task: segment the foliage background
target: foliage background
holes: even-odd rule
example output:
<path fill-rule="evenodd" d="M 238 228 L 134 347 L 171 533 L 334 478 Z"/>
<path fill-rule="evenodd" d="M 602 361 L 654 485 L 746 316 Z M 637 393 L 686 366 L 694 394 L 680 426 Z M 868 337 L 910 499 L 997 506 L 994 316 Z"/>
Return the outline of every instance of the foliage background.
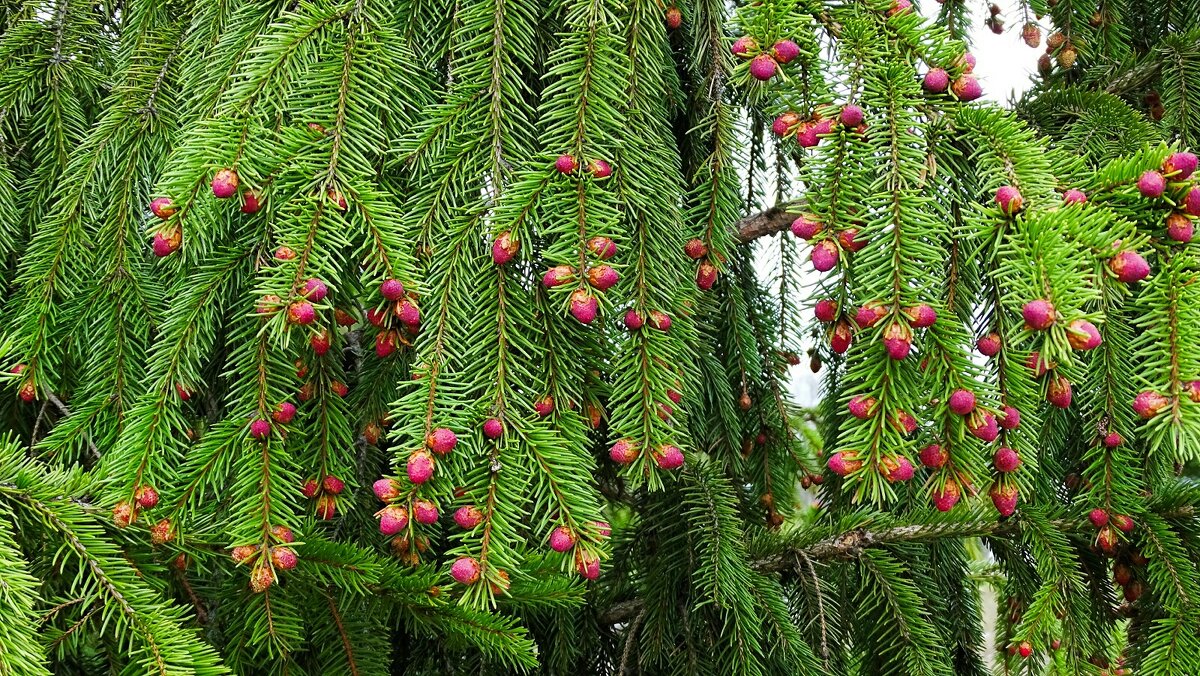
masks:
<path fill-rule="evenodd" d="M 270 1 L 0 2 L 0 284 L 0 364 L 5 367 L 0 454 L 0 602 L 0 673 L 863 673 L 1101 673 L 1127 664 L 1143 673 L 1190 673 L 1199 667 L 1195 461 L 1200 424 L 1195 246 L 1169 241 L 1162 226 L 1194 186 L 1175 180 L 1165 198 L 1144 199 L 1133 183 L 1194 140 L 1200 65 L 1194 3 L 1104 4 L 1098 25 L 1082 2 L 1020 7 L 1068 31 L 1079 51 L 1009 111 L 921 90 L 920 78 L 935 65 L 962 79 L 966 3 L 944 4 L 934 25 L 880 2 L 683 2 L 683 26 L 670 32 L 658 1 Z M 836 126 L 812 149 L 769 132 L 777 115 L 833 116 L 848 99 L 867 110 L 866 130 Z M 620 283 L 605 291 L 578 276 L 559 288 L 539 283 L 549 266 L 600 267 L 594 236 L 615 240 Z M 728 47 L 745 33 L 766 47 L 788 36 L 800 54 L 765 84 Z M 837 250 L 839 266 L 801 285 L 811 249 L 782 230 L 803 210 L 826 228 L 812 243 Z M 936 307 L 939 322 L 915 333 L 911 358 L 887 359 L 883 331 L 912 329 L 904 309 Z M 215 171 L 232 165 L 264 207 L 248 214 L 208 189 Z M 410 516 L 398 537 L 381 535 L 371 486 L 381 475 L 397 479 L 390 503 Z M 821 371 L 824 396 L 809 410 L 783 397 L 789 372 L 812 364 Z M 835 298 L 853 345 L 842 355 L 810 310 L 817 298 Z M 426 483 L 407 471 L 442 428 L 459 439 Z M 891 468 L 936 441 L 950 460 L 900 482 Z M 1045 333 L 1022 327 L 1022 304 L 1051 297 L 1063 321 Z M 1154 275 L 1127 285 L 1110 270 L 1114 254 L 1145 254 Z M 1092 320 L 1105 341 L 1090 353 L 1071 350 L 1062 323 Z M 982 439 L 978 425 L 1010 405 L 1021 410 L 1022 426 Z M 1129 404 L 1141 390 L 1164 394 L 1168 412 L 1143 422 Z M 944 402 L 961 386 L 978 392 L 975 417 L 953 415 Z M 1005 599 L 985 644 L 979 585 Z M 1130 533 L 1088 525 L 1096 507 L 1135 519 Z M 1025 211 L 1006 215 L 992 199 L 1001 184 L 1021 189 Z M 1002 443 L 1021 453 L 1020 471 L 998 472 L 991 454 Z M 150 239 L 181 233 L 182 247 L 160 260 L 148 254 Z M 1003 339 L 997 359 L 979 359 L 973 343 L 992 329 Z M 854 395 L 877 397 L 879 413 L 860 421 L 846 407 Z M 1048 388 L 1070 381 L 1075 399 L 1067 411 L 1046 402 Z M 608 448 L 626 439 L 641 451 L 628 467 L 611 462 Z M 504 234 L 521 243 L 513 261 L 497 265 L 492 247 Z M 479 566 L 480 581 L 456 585 L 450 570 L 467 558 Z M 178 212 L 160 221 L 146 209 L 151 197 L 170 196 Z M 600 319 L 581 324 L 573 292 L 595 299 Z M 863 463 L 844 477 L 825 466 L 838 450 Z M 856 309 L 874 301 L 888 308 L 885 322 L 869 327 Z M 1017 512 L 999 517 L 987 494 L 1019 497 Z M 409 294 L 385 303 L 379 290 L 385 279 L 401 280 Z M 949 513 L 931 507 L 951 485 L 965 495 Z M 573 534 L 569 554 L 546 546 L 556 527 Z M 1048 375 L 1024 367 L 1034 349 L 1056 365 Z M 687 458 L 677 471 L 655 460 L 672 445 Z M 694 282 L 703 263 L 719 271 L 711 291 Z M 450 514 L 472 505 L 482 520 L 464 528 Z M 562 152 L 585 160 L 573 173 L 553 169 Z M 1087 206 L 1063 205 L 1068 187 L 1087 190 Z M 504 420 L 498 441 L 480 432 L 488 417 Z M 702 263 L 682 253 L 690 238 L 703 245 Z M 284 400 L 300 407 L 294 421 L 275 416 Z M 329 295 L 305 297 L 310 279 L 321 279 Z M 288 317 L 312 302 L 313 325 Z M 896 424 L 899 411 L 916 416 L 916 430 Z M 773 236 L 741 241 L 755 223 Z M 627 331 L 627 310 L 648 323 Z M 607 178 L 587 160 L 611 162 Z"/>

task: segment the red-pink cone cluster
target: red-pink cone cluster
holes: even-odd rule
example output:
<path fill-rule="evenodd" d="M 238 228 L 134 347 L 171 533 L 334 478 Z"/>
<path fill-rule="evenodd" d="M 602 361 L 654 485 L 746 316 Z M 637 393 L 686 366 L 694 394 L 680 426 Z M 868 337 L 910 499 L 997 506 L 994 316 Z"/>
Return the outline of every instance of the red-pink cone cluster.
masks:
<path fill-rule="evenodd" d="M 937 67 L 931 68 L 923 78 L 922 87 L 928 94 L 938 94 L 945 93 L 948 89 L 952 91 L 955 97 L 963 101 L 972 101 L 982 96 L 982 87 L 972 73 L 975 65 L 975 57 L 969 53 L 963 55 L 955 65 L 956 69 L 962 73 L 952 83 L 950 74 L 945 68 Z"/>
<path fill-rule="evenodd" d="M 789 63 L 800 55 L 799 46 L 793 41 L 786 39 L 777 41 L 767 51 L 761 51 L 757 42 L 751 36 L 741 36 L 731 46 L 731 51 L 735 56 L 750 60 L 749 69 L 752 77 L 760 81 L 770 80 L 779 70 L 779 66 Z"/>
<path fill-rule="evenodd" d="M 773 134 L 781 138 L 794 138 L 797 144 L 805 149 L 818 145 L 821 139 L 834 133 L 839 126 L 848 131 L 861 135 L 866 134 L 865 112 L 859 105 L 847 104 L 839 110 L 832 106 L 822 106 L 815 108 L 806 119 L 798 113 L 790 110 L 776 117 L 772 125 Z"/>

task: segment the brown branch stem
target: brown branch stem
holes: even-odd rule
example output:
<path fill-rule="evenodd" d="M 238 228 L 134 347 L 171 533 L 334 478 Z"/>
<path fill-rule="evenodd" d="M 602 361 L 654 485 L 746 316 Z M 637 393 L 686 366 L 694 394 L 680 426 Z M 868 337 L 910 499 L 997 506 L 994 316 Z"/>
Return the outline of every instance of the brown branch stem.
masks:
<path fill-rule="evenodd" d="M 735 223 L 735 237 L 739 243 L 745 244 L 751 242 L 760 237 L 774 234 L 788 229 L 790 225 L 795 218 L 797 205 L 787 204 L 780 204 L 758 213 L 746 216 Z"/>
<path fill-rule="evenodd" d="M 799 548 L 789 548 L 751 563 L 751 567 L 762 573 L 796 573 L 801 560 L 856 559 L 866 548 L 903 542 L 928 541 L 949 537 L 959 538 L 976 537 L 1011 537 L 1019 534 L 1021 523 L 1018 518 L 1002 521 L 993 520 L 904 525 L 872 530 L 863 527 L 852 529 Z M 645 606 L 640 598 L 634 598 L 615 603 L 597 617 L 601 625 L 610 625 L 628 622 L 639 614 Z M 1086 521 L 1065 518 L 1050 521 L 1051 526 L 1057 530 L 1069 532 L 1083 532 L 1094 528 Z M 1195 518 L 1196 508 L 1189 506 L 1161 514 L 1165 519 Z"/>

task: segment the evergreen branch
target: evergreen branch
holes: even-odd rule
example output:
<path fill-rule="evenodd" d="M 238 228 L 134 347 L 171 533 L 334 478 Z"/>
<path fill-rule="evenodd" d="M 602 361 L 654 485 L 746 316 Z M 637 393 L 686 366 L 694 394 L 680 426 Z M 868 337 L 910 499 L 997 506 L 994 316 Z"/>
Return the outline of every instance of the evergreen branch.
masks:
<path fill-rule="evenodd" d="M 223 298 L 236 297 L 234 276 L 243 271 L 251 252 L 243 247 L 234 246 L 210 263 L 194 271 L 182 285 L 186 295 L 178 300 L 162 325 L 147 365 L 146 391 L 138 405 L 131 409 L 124 432 L 105 456 L 101 473 L 128 476 L 127 468 L 133 467 L 132 480 L 126 485 L 124 498 L 132 501 L 136 490 L 144 484 L 155 485 L 167 468 L 168 447 L 175 446 L 175 457 L 179 456 L 178 436 L 184 432 L 178 414 L 180 390 L 189 394 L 196 389 L 201 359 L 209 353 L 216 339 L 208 318 L 223 315 L 219 308 Z"/>
<path fill-rule="evenodd" d="M 336 603 L 331 593 L 327 590 L 321 593 L 326 599 L 328 608 L 337 628 L 337 633 L 341 640 L 349 672 L 353 676 L 358 676 L 359 672 L 357 664 L 354 657 L 354 651 L 352 643 L 346 632 L 344 624 Z"/>
<path fill-rule="evenodd" d="M 862 586 L 855 593 L 860 618 L 867 626 L 866 632 L 875 650 L 864 659 L 869 663 L 881 667 L 884 671 L 901 670 L 914 674 L 950 674 L 944 655 L 946 649 L 937 642 L 935 633 L 931 629 L 927 610 L 920 593 L 913 581 L 907 577 L 900 561 L 884 550 L 870 550 L 858 559 L 863 572 L 861 576 Z M 883 622 L 877 621 L 881 613 L 887 619 Z"/>
<path fill-rule="evenodd" d="M 138 644 L 129 648 L 129 656 L 136 659 L 145 673 L 171 674 L 186 670 L 199 675 L 229 673 L 220 663 L 213 649 L 180 626 L 186 619 L 181 607 L 160 602 L 157 592 L 141 580 L 141 574 L 122 555 L 120 550 L 104 537 L 100 524 L 78 504 L 61 496 L 71 490 L 69 477 L 49 475 L 31 462 L 22 460 L 20 447 L 5 441 L 0 451 L 0 468 L 6 469 L 6 481 L 0 484 L 0 498 L 28 515 L 54 533 L 63 543 L 55 555 L 55 566 L 67 566 L 72 559 L 79 564 L 77 575 L 72 584 L 79 596 L 96 598 L 104 607 L 112 629 L 120 640 Z"/>
<path fill-rule="evenodd" d="M 84 564 L 84 568 L 94 578 L 105 603 L 114 605 L 129 624 L 130 629 L 142 640 L 149 651 L 153 670 L 164 675 L 168 673 L 168 663 L 153 629 L 149 626 L 147 621 L 125 596 L 121 590 L 89 548 L 75 533 L 72 527 L 47 505 L 29 496 L 9 492 L 8 497 L 47 523 L 64 538 L 73 554 Z"/>
<path fill-rule="evenodd" d="M 712 603 L 722 612 L 724 625 L 717 641 L 723 644 L 720 653 L 729 653 L 728 673 L 746 673 L 763 659 L 762 637 L 753 597 L 740 592 L 753 586 L 753 576 L 747 562 L 742 535 L 734 518 L 735 510 L 729 485 L 719 473 L 719 469 L 711 463 L 694 463 L 685 473 L 684 514 L 695 542 L 695 555 L 703 562 L 697 568 L 693 581 L 698 598 L 693 607 L 697 610 Z"/>
<path fill-rule="evenodd" d="M 981 537 L 1002 538 L 1020 537 L 1022 530 L 1022 519 L 1016 518 L 1000 521 L 994 519 L 978 520 L 961 520 L 942 517 L 940 520 L 874 529 L 865 526 L 843 531 L 808 544 L 802 544 L 753 560 L 750 568 L 760 573 L 803 574 L 804 560 L 855 560 L 868 550 L 900 544 L 930 542 L 942 539 L 960 539 Z M 602 625 L 620 624 L 628 621 L 640 611 L 645 603 L 640 599 L 631 599 L 615 603 L 597 618 Z M 1047 529 L 1065 533 L 1087 533 L 1096 530 L 1088 521 L 1075 518 L 1060 518 L 1045 521 Z M 1189 505 L 1175 508 L 1161 514 L 1162 518 L 1170 520 L 1182 519 L 1191 520 L 1197 518 L 1197 508 Z"/>
<path fill-rule="evenodd" d="M 7 508 L 0 507 L 0 605 L 6 609 L 4 621 L 0 623 L 0 676 L 38 676 L 50 674 L 46 652 L 38 640 L 37 607 L 39 601 L 38 580 L 30 574 L 24 558 L 12 536 L 10 529 L 15 517 Z"/>
<path fill-rule="evenodd" d="M 449 607 L 436 610 L 427 608 L 413 608 L 410 612 L 414 620 L 428 625 L 430 629 L 449 633 L 459 640 L 468 641 L 486 655 L 503 665 L 513 669 L 529 670 L 537 666 L 536 647 L 523 628 L 519 627 L 512 618 L 474 611 L 460 607 Z"/>
<path fill-rule="evenodd" d="M 1162 674 L 1185 673 L 1196 668 L 1200 661 L 1200 640 L 1197 640 L 1197 623 L 1194 617 L 1186 618 L 1161 618 L 1154 620 L 1148 631 L 1149 639 L 1144 651 L 1144 659 L 1139 669 L 1149 674 Z"/>

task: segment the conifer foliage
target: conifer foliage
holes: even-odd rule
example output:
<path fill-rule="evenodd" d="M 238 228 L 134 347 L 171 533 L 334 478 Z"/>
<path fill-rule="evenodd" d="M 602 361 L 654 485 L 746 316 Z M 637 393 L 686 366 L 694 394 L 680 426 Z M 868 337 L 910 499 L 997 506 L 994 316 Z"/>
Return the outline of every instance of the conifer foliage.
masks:
<path fill-rule="evenodd" d="M 436 0 L 137 0 L 123 3 L 32 0 L 0 3 L 0 387 L 0 674 L 440 673 L 771 674 L 1195 673 L 1200 670 L 1200 492 L 1187 477 L 1200 455 L 1200 266 L 1192 240 L 1199 204 L 1196 33 L 1183 33 L 1177 5 L 1080 26 L 1076 2 L 1026 8 L 1062 27 L 1047 82 L 1013 112 L 982 102 L 957 0 L 928 22 L 907 1 L 819 2 Z M 802 410 L 789 392 L 803 355 L 824 381 L 819 405 Z M 1129 104 L 1148 86 L 1158 91 L 1162 115 Z M 1130 132 L 1114 140 L 1086 136 L 1122 119 Z M 1073 104 L 1095 118 L 1090 124 L 1063 114 Z M 1106 77 L 1129 87 L 1099 94 Z"/>

